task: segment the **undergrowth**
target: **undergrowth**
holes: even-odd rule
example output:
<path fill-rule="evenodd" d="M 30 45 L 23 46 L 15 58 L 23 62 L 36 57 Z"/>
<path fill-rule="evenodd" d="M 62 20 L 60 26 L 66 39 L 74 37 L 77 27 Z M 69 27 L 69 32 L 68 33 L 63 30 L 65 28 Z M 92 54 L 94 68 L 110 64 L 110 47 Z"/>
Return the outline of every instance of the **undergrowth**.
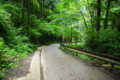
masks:
<path fill-rule="evenodd" d="M 4 39 L 2 38 L 0 38 L 0 79 L 5 77 L 8 75 L 6 75 L 9 71 L 11 69 L 15 67 L 16 67 L 17 64 L 19 60 L 20 60 L 27 57 L 27 55 L 28 55 L 36 48 L 31 46 L 35 46 L 34 45 L 30 43 L 26 43 L 22 42 L 16 45 L 15 44 L 13 48 L 9 47 L 11 46 L 6 45 Z"/>

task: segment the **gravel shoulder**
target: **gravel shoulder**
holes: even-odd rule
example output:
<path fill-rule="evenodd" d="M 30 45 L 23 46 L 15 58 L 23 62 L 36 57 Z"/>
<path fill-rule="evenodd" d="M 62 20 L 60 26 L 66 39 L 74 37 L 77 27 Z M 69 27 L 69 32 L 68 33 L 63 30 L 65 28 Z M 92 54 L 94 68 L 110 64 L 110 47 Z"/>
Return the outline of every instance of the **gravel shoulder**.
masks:
<path fill-rule="evenodd" d="M 15 68 L 11 70 L 8 74 L 8 78 L 4 79 L 5 80 L 13 80 L 13 79 L 26 76 L 29 72 L 30 65 L 33 57 L 34 55 L 34 53 L 31 53 L 28 57 L 22 60 L 17 64 L 19 64 L 18 67 Z"/>

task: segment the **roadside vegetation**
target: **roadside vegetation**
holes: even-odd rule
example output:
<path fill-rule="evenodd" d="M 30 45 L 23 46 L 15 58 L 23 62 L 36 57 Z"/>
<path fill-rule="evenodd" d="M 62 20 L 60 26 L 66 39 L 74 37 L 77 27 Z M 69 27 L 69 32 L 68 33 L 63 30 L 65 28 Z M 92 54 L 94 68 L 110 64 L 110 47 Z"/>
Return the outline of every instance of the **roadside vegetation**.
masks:
<path fill-rule="evenodd" d="M 67 27 L 64 27 L 64 31 L 63 38 L 64 42 L 78 42 L 83 45 L 80 47 L 87 49 L 94 51 L 95 51 L 112 55 L 116 56 L 120 56 L 120 39 L 119 34 L 120 36 L 119 21 L 118 17 L 119 15 L 119 0 L 103 0 L 105 1 L 99 0 L 95 0 L 97 1 L 91 0 L 87 0 L 77 1 L 79 0 L 73 1 L 65 1 L 63 0 L 58 7 L 59 10 L 60 8 L 61 13 L 59 15 L 61 14 L 61 18 L 57 17 L 57 20 L 59 20 L 62 18 L 62 21 L 58 22 L 62 25 Z M 79 47 L 81 46 L 77 46 L 75 47 Z M 62 22 L 63 20 L 63 22 L 64 23 L 60 23 Z M 66 17 L 64 16 L 68 16 Z M 69 19 L 68 17 L 69 16 Z"/>
<path fill-rule="evenodd" d="M 45 1 L 42 1 L 42 3 L 38 2 L 38 0 L 0 0 L 0 79 L 6 77 L 8 72 L 15 67 L 19 65 L 16 64 L 22 59 L 27 57 L 27 55 L 28 55 L 34 51 L 38 45 L 47 44 L 49 44 L 55 42 L 59 42 L 61 37 L 60 29 L 57 25 L 53 25 L 49 23 L 50 21 L 51 20 L 46 17 L 54 13 L 52 9 L 54 8 L 48 8 L 48 4 L 50 4 L 50 2 L 49 2 L 42 4 Z M 41 4 L 45 6 L 43 6 L 39 5 Z M 55 6 L 53 4 L 53 3 L 51 5 Z M 41 11 L 42 9 L 42 13 Z"/>
<path fill-rule="evenodd" d="M 81 48 L 103 53 L 115 56 L 119 56 L 120 57 L 120 8 L 120 0 L 0 0 L 0 79 L 6 77 L 9 70 L 15 67 L 17 62 L 28 55 L 35 50 L 37 46 L 39 46 L 43 44 L 47 44 L 65 42 L 69 43 L 73 42 L 77 42 L 78 45 L 70 45 L 73 47 Z"/>

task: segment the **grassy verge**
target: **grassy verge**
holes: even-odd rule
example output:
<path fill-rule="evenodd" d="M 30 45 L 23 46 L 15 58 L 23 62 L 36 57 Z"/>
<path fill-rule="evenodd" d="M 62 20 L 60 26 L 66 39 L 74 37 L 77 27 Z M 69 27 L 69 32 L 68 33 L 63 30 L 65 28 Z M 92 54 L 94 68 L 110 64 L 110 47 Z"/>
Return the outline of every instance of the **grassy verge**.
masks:
<path fill-rule="evenodd" d="M 95 58 L 82 54 L 79 53 L 77 56 L 78 56 L 82 59 L 91 63 L 99 67 L 102 67 L 103 66 L 108 68 L 111 69 L 111 63 L 101 60 Z M 65 48 L 63 47 L 61 47 L 59 48 L 66 52 L 73 55 L 76 55 L 76 52 Z M 115 71 L 120 72 L 120 65 L 115 65 L 114 68 Z M 71 45 L 72 47 L 76 45 L 74 44 Z M 70 45 L 68 44 L 67 44 L 68 46 Z M 75 48 L 77 48 L 76 46 Z M 80 43 L 80 45 L 81 45 L 81 44 Z"/>

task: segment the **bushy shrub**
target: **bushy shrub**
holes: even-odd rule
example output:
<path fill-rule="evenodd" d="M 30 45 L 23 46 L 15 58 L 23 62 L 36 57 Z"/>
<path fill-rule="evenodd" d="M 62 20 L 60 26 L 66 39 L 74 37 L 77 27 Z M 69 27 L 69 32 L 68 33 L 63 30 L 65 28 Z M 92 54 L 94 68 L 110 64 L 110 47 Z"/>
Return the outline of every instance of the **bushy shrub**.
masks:
<path fill-rule="evenodd" d="M 109 28 L 109 29 L 97 31 L 95 31 L 91 29 L 86 30 L 86 38 L 85 36 L 86 45 L 88 48 L 94 51 L 97 51 L 98 52 L 110 54 L 116 56 L 120 56 L 119 52 L 120 54 L 120 38 L 118 37 L 120 34 L 116 29 L 113 29 Z"/>
<path fill-rule="evenodd" d="M 12 25 L 12 22 L 10 18 L 11 16 L 11 14 L 10 14 L 3 9 L 1 5 L 0 6 L 0 34 L 4 36 L 6 36 L 7 35 L 9 30 Z"/>
<path fill-rule="evenodd" d="M 7 20 L 6 23 L 7 24 L 2 24 L 5 23 L 4 19 L 1 21 L 2 27 L 1 29 L 5 31 L 2 32 L 5 34 L 0 34 L 0 36 L 2 36 L 0 39 L 0 79 L 6 76 L 6 74 L 11 68 L 15 67 L 16 63 L 22 58 L 26 57 L 30 52 L 31 54 L 34 45 L 33 44 L 29 42 L 29 38 L 22 33 L 21 34 L 22 28 L 17 28 L 13 26 L 8 26 L 6 25 L 10 23 L 7 23 Z"/>
<path fill-rule="evenodd" d="M 10 44 L 14 46 L 10 47 L 12 46 L 7 46 L 5 43 L 4 39 L 1 37 L 0 40 L 0 79 L 6 76 L 6 74 L 11 68 L 15 67 L 16 63 L 22 58 L 26 57 L 30 52 L 31 54 L 34 45 L 30 43 L 22 41 L 18 41 L 18 43 L 16 40 L 17 44 L 16 45 L 12 44 L 12 43 Z"/>
<path fill-rule="evenodd" d="M 6 12 L 10 13 L 11 15 L 11 17 L 10 17 L 14 25 L 17 27 L 19 26 L 21 22 L 21 18 L 22 18 L 20 13 L 21 13 L 22 8 L 20 7 L 21 6 L 14 3 L 9 3 L 11 2 L 4 4 L 2 5 L 4 6 L 2 6 Z"/>
<path fill-rule="evenodd" d="M 4 78 L 6 74 L 4 73 L 8 72 L 8 68 L 13 67 L 9 64 L 12 64 L 8 61 L 10 61 L 10 57 L 9 56 L 7 53 L 10 49 L 9 48 L 7 45 L 6 46 L 4 41 L 3 38 L 0 38 L 0 80 L 3 76 Z"/>

